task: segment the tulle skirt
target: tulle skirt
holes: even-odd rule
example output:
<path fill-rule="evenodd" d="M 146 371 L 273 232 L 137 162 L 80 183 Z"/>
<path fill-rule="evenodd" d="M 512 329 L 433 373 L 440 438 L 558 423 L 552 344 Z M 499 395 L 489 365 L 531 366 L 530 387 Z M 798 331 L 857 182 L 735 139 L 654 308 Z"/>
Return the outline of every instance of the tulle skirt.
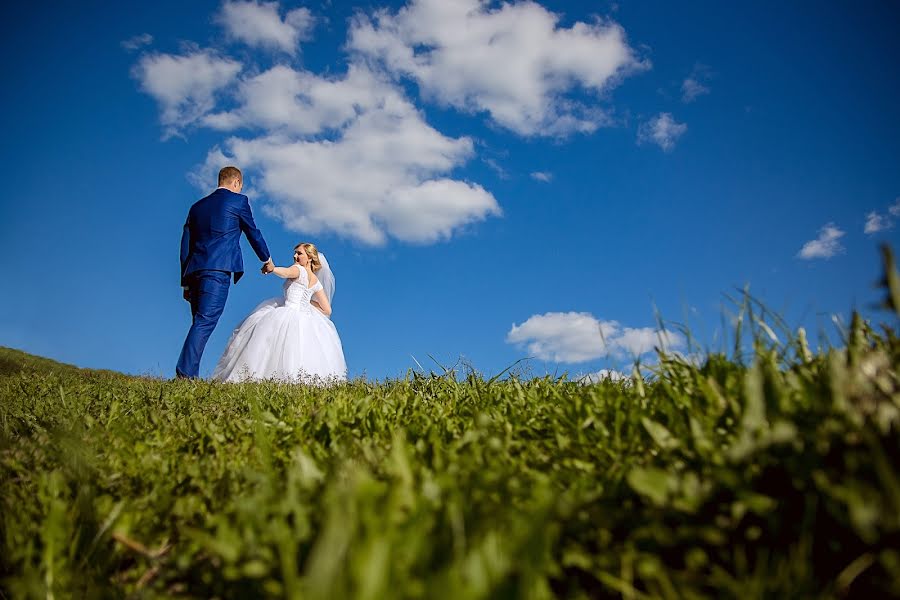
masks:
<path fill-rule="evenodd" d="M 346 365 L 340 339 L 332 321 L 310 305 L 286 304 L 284 298 L 273 298 L 258 305 L 234 331 L 212 375 L 213 380 L 232 382 L 273 379 L 302 383 L 324 384 L 346 380 Z"/>

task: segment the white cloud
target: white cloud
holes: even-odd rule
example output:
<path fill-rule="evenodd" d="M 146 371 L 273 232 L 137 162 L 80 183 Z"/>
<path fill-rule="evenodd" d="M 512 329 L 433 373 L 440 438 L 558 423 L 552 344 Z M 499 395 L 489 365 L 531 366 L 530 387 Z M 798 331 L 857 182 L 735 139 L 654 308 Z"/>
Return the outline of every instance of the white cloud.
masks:
<path fill-rule="evenodd" d="M 698 97 L 705 94 L 708 94 L 710 91 L 709 87 L 692 77 L 687 77 L 682 84 L 682 98 L 683 102 L 688 103 L 693 102 Z"/>
<path fill-rule="evenodd" d="M 132 75 L 138 80 L 142 90 L 157 100 L 161 110 L 160 120 L 165 129 L 164 138 L 179 134 L 182 129 L 195 123 L 214 109 L 217 92 L 231 84 L 242 69 L 241 63 L 229 58 L 220 57 L 207 50 L 197 50 L 184 55 L 156 54 L 144 55 L 132 70 Z"/>
<path fill-rule="evenodd" d="M 548 172 L 533 172 L 529 175 L 535 180 L 543 182 L 550 182 L 552 179 L 552 174 Z"/>
<path fill-rule="evenodd" d="M 122 41 L 120 46 L 129 51 L 133 51 L 138 49 L 153 42 L 153 36 L 147 33 L 144 33 Z"/>
<path fill-rule="evenodd" d="M 577 378 L 577 381 L 587 384 L 596 383 L 607 380 L 614 382 L 627 382 L 631 381 L 631 375 L 623 372 L 611 369 L 601 369 L 599 371 L 583 375 Z"/>
<path fill-rule="evenodd" d="M 300 41 L 307 39 L 314 23 L 311 12 L 306 8 L 301 7 L 287 12 L 283 19 L 279 14 L 279 2 L 259 2 L 255 0 L 245 1 L 238 0 L 232 1 L 226 0 L 215 20 L 225 29 L 229 36 L 248 45 L 278 50 L 293 56 L 298 52 Z"/>
<path fill-rule="evenodd" d="M 282 63 L 261 72 L 253 62 L 246 66 L 208 51 L 195 50 L 181 55 L 144 55 L 133 70 L 143 90 L 158 100 L 167 137 L 194 125 L 231 134 L 208 152 L 205 162 L 187 176 L 194 184 L 204 190 L 214 183 L 215 172 L 224 164 L 239 164 L 247 175 L 249 193 L 262 202 L 263 210 L 293 231 L 317 234 L 329 232 L 376 246 L 392 238 L 405 242 L 427 244 L 447 239 L 476 222 L 503 214 L 494 196 L 477 183 L 453 178 L 453 171 L 467 163 L 475 155 L 472 138 L 446 136 L 430 126 L 399 84 L 383 72 L 375 71 L 355 54 L 344 75 L 320 75 Z M 244 11 L 270 26 L 278 13 L 278 4 L 227 2 L 222 24 L 233 23 L 234 11 Z M 262 45 L 261 35 L 243 40 Z"/>
<path fill-rule="evenodd" d="M 384 65 L 389 71 L 413 78 L 426 98 L 470 112 L 486 111 L 496 123 L 522 135 L 560 136 L 578 132 L 592 132 L 610 119 L 599 106 L 574 100 L 570 94 L 577 88 L 588 91 L 594 98 L 607 91 L 626 75 L 650 65 L 639 60 L 627 42 L 624 30 L 616 23 L 599 19 L 593 23 L 578 22 L 568 28 L 559 27 L 559 16 L 530 1 L 504 3 L 495 8 L 480 0 L 414 0 L 396 13 L 381 9 L 372 19 L 359 14 L 352 24 L 349 45 L 351 49 Z"/>
<path fill-rule="evenodd" d="M 879 232 L 893 229 L 895 224 L 892 217 L 900 217 L 900 197 L 887 209 L 887 215 L 882 214 L 877 211 L 872 211 L 867 214 L 864 229 L 865 234 L 873 235 Z"/>
<path fill-rule="evenodd" d="M 267 200 L 267 211 L 292 230 L 314 233 L 330 231 L 371 244 L 383 244 L 389 236 L 412 243 L 429 243 L 448 238 L 460 228 L 502 212 L 494 197 L 477 184 L 449 179 L 447 175 L 452 169 L 465 163 L 473 154 L 473 144 L 470 138 L 448 138 L 428 125 L 413 105 L 396 89 L 385 86 L 375 93 L 358 115 L 352 115 L 333 140 L 286 135 L 277 119 L 267 123 L 272 133 L 252 139 L 230 138 L 223 149 L 213 149 L 201 171 L 209 173 L 224 159 L 257 171 L 255 184 Z M 342 119 L 319 119 L 320 126 L 332 125 Z"/>
<path fill-rule="evenodd" d="M 497 175 L 501 179 L 509 179 L 509 174 L 505 168 L 496 160 L 492 158 L 488 157 L 483 159 L 483 162 L 489 166 Z"/>
<path fill-rule="evenodd" d="M 617 347 L 621 348 L 633 356 L 637 356 L 652 351 L 654 347 L 659 344 L 659 333 L 655 330 L 651 328 L 623 328 L 621 332 L 614 340 Z M 670 336 L 675 334 L 669 334 Z"/>
<path fill-rule="evenodd" d="M 666 349 L 681 347 L 685 343 L 680 333 L 662 332 L 649 328 L 634 328 L 624 327 L 616 321 L 602 321 L 587 313 L 551 313 L 534 315 L 519 325 L 513 325 L 506 338 L 507 343 L 524 346 L 530 354 L 542 360 L 567 363 L 579 363 L 609 355 L 617 357 L 637 357 L 648 352 L 661 345 Z"/>
<path fill-rule="evenodd" d="M 671 113 L 661 113 L 649 121 L 642 124 L 638 130 L 638 143 L 654 143 L 667 152 L 673 149 L 677 140 L 687 131 L 687 125 L 682 123 L 675 121 Z"/>
<path fill-rule="evenodd" d="M 839 253 L 843 252 L 844 248 L 840 243 L 839 239 L 846 234 L 832 223 L 828 223 L 820 229 L 818 237 L 814 240 L 806 242 L 798 253 L 797 257 L 808 260 L 818 258 L 828 259 Z"/>
<path fill-rule="evenodd" d="M 711 76 L 710 68 L 698 63 L 693 69 L 691 75 L 684 80 L 681 87 L 682 99 L 683 103 L 690 103 L 697 99 L 698 97 L 709 93 L 710 89 L 707 83 Z"/>
<path fill-rule="evenodd" d="M 583 362 L 601 357 L 608 352 L 607 347 L 608 341 L 615 330 L 615 325 L 599 321 L 588 313 L 550 313 L 532 316 L 520 325 L 513 325 L 506 338 L 508 343 L 526 346 L 529 353 L 540 359 L 572 363 Z"/>
<path fill-rule="evenodd" d="M 880 214 L 876 211 L 873 211 L 867 214 L 866 220 L 864 228 L 864 233 L 871 235 L 882 231 L 890 229 L 893 227 L 893 223 L 891 219 L 885 216 Z"/>
<path fill-rule="evenodd" d="M 378 77 L 367 68 L 351 64 L 346 75 L 342 77 L 327 78 L 283 65 L 279 65 L 241 82 L 235 94 L 241 105 L 230 111 L 212 114 L 205 117 L 204 124 L 212 128 L 228 131 L 241 128 L 254 128 L 294 135 L 313 135 L 344 127 L 364 112 L 381 107 L 391 111 L 391 106 L 408 103 L 401 91 L 388 81 Z"/>
<path fill-rule="evenodd" d="M 897 198 L 894 204 L 888 208 L 889 215 L 896 217 L 900 217 L 900 198 Z"/>

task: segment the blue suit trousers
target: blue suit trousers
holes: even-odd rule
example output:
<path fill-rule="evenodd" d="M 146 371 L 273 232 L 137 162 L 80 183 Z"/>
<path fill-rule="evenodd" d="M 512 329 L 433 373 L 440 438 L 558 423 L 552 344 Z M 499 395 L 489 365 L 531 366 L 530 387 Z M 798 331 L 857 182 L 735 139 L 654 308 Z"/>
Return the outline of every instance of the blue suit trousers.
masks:
<path fill-rule="evenodd" d="M 176 376 L 181 377 L 194 378 L 198 377 L 201 358 L 209 337 L 215 328 L 225 306 L 231 281 L 231 275 L 228 271 L 202 270 L 190 274 L 187 279 L 192 317 L 192 323 L 184 343 L 176 368 Z"/>

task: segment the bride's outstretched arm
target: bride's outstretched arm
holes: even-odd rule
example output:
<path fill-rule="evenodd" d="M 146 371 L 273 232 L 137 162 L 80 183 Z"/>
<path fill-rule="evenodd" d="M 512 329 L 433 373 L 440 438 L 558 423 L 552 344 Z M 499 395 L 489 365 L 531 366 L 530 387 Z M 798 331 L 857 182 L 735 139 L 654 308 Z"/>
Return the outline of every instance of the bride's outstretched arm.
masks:
<path fill-rule="evenodd" d="M 296 265 L 293 265 L 289 267 L 280 267 L 276 266 L 273 271 L 274 274 L 281 278 L 288 278 L 292 279 L 296 278 L 300 276 L 300 267 Z"/>
<path fill-rule="evenodd" d="M 332 309 L 324 290 L 320 290 L 316 291 L 311 300 L 311 304 L 322 312 L 326 316 L 330 316 L 332 312 Z"/>

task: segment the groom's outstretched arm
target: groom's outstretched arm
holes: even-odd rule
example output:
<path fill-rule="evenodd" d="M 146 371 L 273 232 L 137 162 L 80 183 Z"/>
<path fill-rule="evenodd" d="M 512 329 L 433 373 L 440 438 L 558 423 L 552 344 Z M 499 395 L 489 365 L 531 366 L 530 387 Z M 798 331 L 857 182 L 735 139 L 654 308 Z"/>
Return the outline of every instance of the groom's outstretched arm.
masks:
<path fill-rule="evenodd" d="M 260 231 L 256 226 L 247 197 L 243 195 L 242 200 L 242 206 L 239 214 L 240 218 L 240 226 L 249 241 L 251 246 L 261 262 L 269 261 L 270 253 L 266 243 Z"/>

